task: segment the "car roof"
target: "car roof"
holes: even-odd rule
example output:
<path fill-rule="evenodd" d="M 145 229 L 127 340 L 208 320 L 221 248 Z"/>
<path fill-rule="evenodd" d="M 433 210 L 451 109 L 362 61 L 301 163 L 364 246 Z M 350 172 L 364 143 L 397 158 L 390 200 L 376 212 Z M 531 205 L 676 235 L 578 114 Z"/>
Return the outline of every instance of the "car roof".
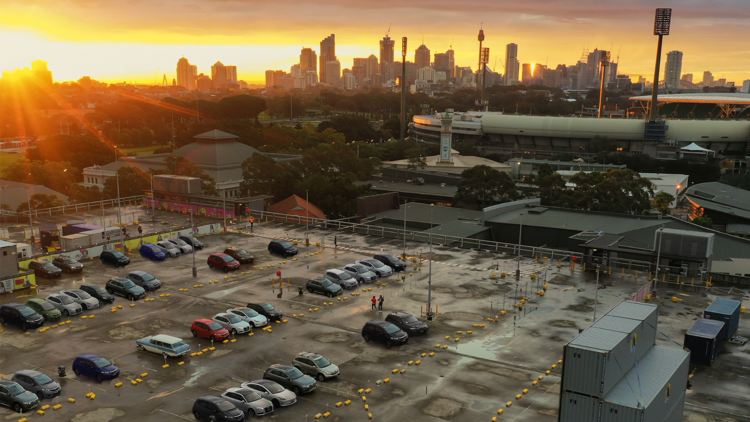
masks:
<path fill-rule="evenodd" d="M 3 304 L 2 307 L 8 307 L 18 309 L 26 307 L 26 305 L 18 303 L 5 303 L 7 304 Z"/>
<path fill-rule="evenodd" d="M 100 356 L 92 354 L 80 354 L 82 355 L 78 355 L 77 358 L 81 358 L 89 360 L 93 360 L 101 358 Z"/>
<path fill-rule="evenodd" d="M 130 281 L 130 280 L 124 277 L 114 277 L 107 281 L 114 281 L 112 280 L 123 281 Z"/>
<path fill-rule="evenodd" d="M 131 271 L 127 274 L 134 274 L 139 275 L 148 274 L 147 272 L 139 270 L 134 270 L 136 271 Z"/>
<path fill-rule="evenodd" d="M 232 314 L 225 312 L 219 312 L 221 313 L 217 313 L 214 317 L 221 316 L 233 316 Z"/>
<path fill-rule="evenodd" d="M 313 278 L 312 278 L 308 281 L 314 281 L 312 280 L 319 281 L 331 281 L 324 277 L 315 277 Z"/>
<path fill-rule="evenodd" d="M 180 338 L 175 337 L 163 334 L 158 334 L 151 337 L 153 340 L 160 341 L 166 343 L 172 344 L 183 340 Z"/>
<path fill-rule="evenodd" d="M 380 326 L 382 327 L 388 325 L 393 325 L 389 322 L 380 320 L 371 320 L 366 323 L 367 324 Z"/>
<path fill-rule="evenodd" d="M 16 371 L 14 375 L 23 375 L 32 377 L 32 378 L 42 374 L 44 374 L 40 372 L 35 370 L 30 370 L 26 369 L 28 370 L 22 370 Z"/>
<path fill-rule="evenodd" d="M 391 315 L 399 317 L 403 317 L 412 316 L 411 314 L 404 312 L 394 312 L 390 314 L 387 316 L 391 316 Z"/>
<path fill-rule="evenodd" d="M 82 292 L 82 290 L 77 288 L 72 288 L 74 289 L 65 289 L 61 290 L 61 294 L 63 292 Z"/>
<path fill-rule="evenodd" d="M 53 294 L 49 294 L 47 298 L 52 297 L 64 296 L 69 298 L 69 296 L 63 294 L 57 293 L 51 293 Z M 5 306 L 4 304 L 3 306 Z"/>
<path fill-rule="evenodd" d="M 210 323 L 216 322 L 214 320 L 205 318 L 199 318 L 194 321 L 195 322 Z"/>
<path fill-rule="evenodd" d="M 101 286 L 91 283 L 83 283 L 85 284 L 81 284 L 80 287 L 97 287 L 102 288 Z"/>
<path fill-rule="evenodd" d="M 234 246 L 229 246 L 231 247 L 228 247 L 224 250 L 241 250 L 241 248 Z"/>
<path fill-rule="evenodd" d="M 261 305 L 269 304 L 268 302 L 254 301 L 247 303 L 250 304 Z"/>
<path fill-rule="evenodd" d="M 230 392 L 241 393 L 239 394 L 246 393 L 255 392 L 257 391 L 248 388 L 240 387 L 230 387 L 232 388 L 228 388 L 225 392 Z"/>
<path fill-rule="evenodd" d="M 31 298 L 27 300 L 27 304 L 28 302 L 37 303 L 42 303 L 46 301 L 42 299 L 37 297 L 38 298 Z"/>
<path fill-rule="evenodd" d="M 0 384 L 5 385 L 11 385 L 18 384 L 15 381 L 9 380 L 0 380 Z"/>
<path fill-rule="evenodd" d="M 344 271 L 340 269 L 330 269 L 325 272 L 338 273 L 344 273 Z"/>
<path fill-rule="evenodd" d="M 249 384 L 267 385 L 276 384 L 280 386 L 279 384 L 274 381 L 265 379 L 260 379 L 256 380 L 246 382 Z M 284 388 L 283 386 L 280 387 Z"/>
<path fill-rule="evenodd" d="M 227 254 L 221 253 L 214 253 L 210 254 L 210 256 L 214 256 L 223 257 L 228 256 Z"/>
<path fill-rule="evenodd" d="M 267 369 L 279 369 L 285 371 L 285 372 L 288 371 L 296 369 L 294 366 L 281 364 L 273 364 Z"/>
<path fill-rule="evenodd" d="M 300 352 L 296 355 L 299 357 L 305 357 L 309 358 L 320 357 L 322 356 L 316 353 L 303 351 L 304 352 Z"/>
<path fill-rule="evenodd" d="M 220 403 L 225 401 L 227 400 L 223 398 L 218 396 L 212 395 L 205 395 L 207 396 L 202 396 L 197 399 L 207 401 L 214 403 Z"/>

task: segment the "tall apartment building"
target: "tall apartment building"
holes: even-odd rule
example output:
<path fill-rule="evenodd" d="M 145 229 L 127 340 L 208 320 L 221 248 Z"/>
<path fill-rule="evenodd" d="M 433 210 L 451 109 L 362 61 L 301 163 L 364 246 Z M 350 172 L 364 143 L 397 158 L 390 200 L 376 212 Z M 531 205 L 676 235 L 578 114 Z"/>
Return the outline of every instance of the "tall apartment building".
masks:
<path fill-rule="evenodd" d="M 684 74 L 681 76 L 681 80 L 692 84 L 693 82 L 693 74 L 689 73 L 688 74 Z"/>
<path fill-rule="evenodd" d="M 338 87 L 341 86 L 341 66 L 339 60 L 332 60 L 325 63 L 325 67 L 326 73 L 324 82 L 332 86 Z"/>
<path fill-rule="evenodd" d="M 372 54 L 367 58 L 366 71 L 366 78 L 372 80 L 372 75 L 380 72 L 378 57 Z"/>
<path fill-rule="evenodd" d="M 419 70 L 424 67 L 430 67 L 430 61 L 431 57 L 430 50 L 425 46 L 427 45 L 422 44 L 416 49 L 415 54 L 415 62 Z"/>
<path fill-rule="evenodd" d="M 328 37 L 327 37 L 320 42 L 320 53 L 319 60 L 320 64 L 319 73 L 319 78 L 320 82 L 327 82 L 327 77 L 328 73 L 326 67 L 328 62 L 336 61 L 335 46 L 335 34 L 332 34 Z M 340 75 L 340 71 L 338 74 Z"/>
<path fill-rule="evenodd" d="M 237 75 L 237 67 L 235 66 L 225 66 L 226 76 L 226 82 L 231 84 L 235 84 L 238 82 Z"/>
<path fill-rule="evenodd" d="M 191 65 L 188 60 L 184 56 L 178 60 L 176 72 L 177 78 L 177 85 L 181 86 L 191 91 L 196 89 L 197 66 Z"/>
<path fill-rule="evenodd" d="M 354 58 L 353 60 L 352 73 L 355 79 L 356 85 L 360 87 L 365 87 L 365 79 L 367 79 L 367 58 Z"/>
<path fill-rule="evenodd" d="M 664 73 L 664 81 L 668 89 L 677 90 L 680 86 L 683 53 L 680 51 L 672 51 L 668 53 Z"/>
<path fill-rule="evenodd" d="M 380 42 L 380 72 L 384 81 L 394 80 L 394 71 L 393 67 L 394 59 L 394 49 L 395 41 L 386 35 Z"/>
<path fill-rule="evenodd" d="M 227 82 L 227 76 L 226 67 L 218 60 L 211 68 L 211 77 L 214 88 L 218 88 L 224 86 Z"/>
<path fill-rule="evenodd" d="M 714 83 L 714 78 L 711 72 L 709 71 L 704 71 L 703 76 L 703 85 L 706 86 L 712 86 Z"/>
<path fill-rule="evenodd" d="M 352 71 L 345 71 L 343 75 L 343 88 L 347 90 L 352 90 L 356 88 L 356 79 Z"/>
<path fill-rule="evenodd" d="M 306 74 L 308 70 L 312 70 L 317 72 L 318 65 L 316 52 L 310 48 L 302 48 L 300 56 L 300 68 L 302 74 Z"/>
<path fill-rule="evenodd" d="M 517 44 L 511 43 L 506 45 L 505 66 L 505 70 L 504 85 L 511 85 L 514 83 L 519 81 L 519 69 L 518 52 L 518 48 Z"/>

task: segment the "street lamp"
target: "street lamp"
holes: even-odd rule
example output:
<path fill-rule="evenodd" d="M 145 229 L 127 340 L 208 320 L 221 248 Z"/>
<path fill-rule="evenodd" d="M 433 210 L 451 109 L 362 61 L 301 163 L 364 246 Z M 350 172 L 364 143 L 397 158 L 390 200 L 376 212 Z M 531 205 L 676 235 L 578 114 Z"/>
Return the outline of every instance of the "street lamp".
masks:
<path fill-rule="evenodd" d="M 403 256 L 405 260 L 406 258 L 406 214 L 407 204 L 405 201 L 404 208 L 404 220 L 403 247 Z"/>
<path fill-rule="evenodd" d="M 596 313 L 598 301 L 598 292 L 599 274 L 600 270 L 599 269 L 599 265 L 597 265 L 596 270 L 596 275 L 595 296 L 595 300 L 593 317 L 592 324 L 596 321 Z"/>
<path fill-rule="evenodd" d="M 123 242 L 123 231 L 121 215 L 120 193 L 119 180 L 119 172 L 116 164 L 115 168 L 116 176 L 117 193 L 118 215 L 118 222 L 120 238 L 120 242 Z M 117 151 L 117 145 L 115 148 L 116 163 L 119 161 Z"/>
<path fill-rule="evenodd" d="M 663 224 L 659 230 L 659 243 L 657 249 L 657 256 L 655 274 L 655 278 L 654 289 L 657 290 L 658 282 L 658 278 L 660 259 L 660 251 L 662 242 L 663 232 L 664 227 Z"/>
<path fill-rule="evenodd" d="M 30 195 L 29 190 L 30 192 L 30 187 L 26 187 L 27 199 L 28 209 L 29 214 L 30 234 L 31 239 L 34 239 L 33 225 L 31 208 Z M 33 243 L 36 243 L 32 242 L 32 250 L 35 245 Z"/>
<path fill-rule="evenodd" d="M 222 189 L 223 195 L 223 213 L 222 211 L 223 217 L 223 221 L 224 230 L 225 234 L 227 230 L 226 219 L 226 187 Z"/>
<path fill-rule="evenodd" d="M 195 259 L 195 242 L 191 242 L 192 248 L 192 271 L 193 277 L 197 277 L 197 269 Z M 190 212 L 190 218 L 191 232 L 193 235 L 191 238 L 194 239 L 194 234 L 193 229 L 194 226 L 193 221 L 193 209 L 191 205 Z"/>
<path fill-rule="evenodd" d="M 156 232 L 155 227 L 155 197 L 153 185 L 153 172 L 151 172 L 150 176 L 151 190 L 152 210 L 152 227 L 154 230 L 154 232 Z"/>
<path fill-rule="evenodd" d="M 431 270 L 433 258 L 432 255 L 432 237 L 433 233 L 431 231 L 429 238 L 429 242 L 430 248 L 429 253 L 430 259 L 429 264 L 428 287 L 428 303 L 427 320 L 433 320 L 433 314 L 431 310 Z M 433 218 L 434 204 L 430 204 L 431 215 L 430 226 L 430 230 L 432 231 Z"/>
<path fill-rule="evenodd" d="M 309 241 L 309 189 L 306 189 L 306 246 L 309 246 L 310 242 Z"/>
<path fill-rule="evenodd" d="M 520 279 L 520 265 L 522 257 L 521 247 L 522 245 L 522 223 L 523 215 L 526 213 L 521 213 L 520 216 L 519 232 L 518 253 L 518 259 L 516 277 L 518 279 Z"/>

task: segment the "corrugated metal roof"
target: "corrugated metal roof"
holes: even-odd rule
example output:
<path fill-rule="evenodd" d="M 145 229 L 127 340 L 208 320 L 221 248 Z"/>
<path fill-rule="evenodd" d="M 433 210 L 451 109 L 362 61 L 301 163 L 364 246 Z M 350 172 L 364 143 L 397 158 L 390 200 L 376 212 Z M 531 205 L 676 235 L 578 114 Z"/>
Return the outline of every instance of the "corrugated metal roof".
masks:
<path fill-rule="evenodd" d="M 635 319 L 624 318 L 617 316 L 606 315 L 592 325 L 592 327 L 630 334 L 640 325 L 640 321 Z"/>
<path fill-rule="evenodd" d="M 618 345 L 627 334 L 620 332 L 612 331 L 605 329 L 590 327 L 569 342 L 569 346 L 588 349 L 595 351 L 600 351 L 605 353 L 611 351 L 614 347 Z"/>
<path fill-rule="evenodd" d="M 7 247 L 15 247 L 16 245 L 17 244 L 1 240 L 0 241 L 0 248 Z"/>
<path fill-rule="evenodd" d="M 724 322 L 703 318 L 698 318 L 695 322 L 691 328 L 687 331 L 686 335 L 705 338 L 714 338 L 718 336 L 724 326 Z"/>
<path fill-rule="evenodd" d="M 705 311 L 719 314 L 730 315 L 736 311 L 741 305 L 741 302 L 739 301 L 723 298 L 718 298 L 710 304 Z"/>

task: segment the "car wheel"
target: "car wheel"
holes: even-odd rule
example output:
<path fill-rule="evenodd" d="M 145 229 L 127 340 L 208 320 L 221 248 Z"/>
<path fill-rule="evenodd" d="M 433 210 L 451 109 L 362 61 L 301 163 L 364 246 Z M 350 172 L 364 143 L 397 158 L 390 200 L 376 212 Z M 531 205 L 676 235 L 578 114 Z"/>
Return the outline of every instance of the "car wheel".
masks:
<path fill-rule="evenodd" d="M 13 407 L 13 410 L 17 413 L 22 413 L 22 407 L 19 403 L 15 403 Z"/>
<path fill-rule="evenodd" d="M 69 311 L 66 309 L 62 311 L 62 316 L 67 317 L 69 315 Z"/>
<path fill-rule="evenodd" d="M 137 346 L 140 351 L 144 351 L 146 350 L 144 346 L 140 344 Z"/>
<path fill-rule="evenodd" d="M 201 416 L 199 412 L 193 412 L 194 416 L 196 420 L 200 420 L 201 418 Z"/>
<path fill-rule="evenodd" d="M 102 382 L 103 378 L 102 378 L 101 374 L 97 374 L 96 376 L 96 380 L 99 382 Z"/>
<path fill-rule="evenodd" d="M 317 377 L 317 378 L 320 382 L 324 382 L 326 379 L 325 375 L 321 373 L 319 373 Z"/>
<path fill-rule="evenodd" d="M 329 298 L 332 298 L 333 294 L 330 292 L 328 292 L 327 295 Z"/>
<path fill-rule="evenodd" d="M 28 325 L 25 323 L 24 322 L 21 326 L 22 331 L 27 331 L 28 329 Z"/>
<path fill-rule="evenodd" d="M 213 268 L 213 265 L 210 263 L 208 263 L 209 268 Z"/>
<path fill-rule="evenodd" d="M 44 396 L 42 392 L 36 392 L 36 396 L 37 395 L 39 401 L 41 401 L 44 397 Z"/>
<path fill-rule="evenodd" d="M 272 403 L 274 407 L 274 408 L 278 408 L 280 407 L 280 403 L 277 399 L 273 399 L 272 402 Z"/>
<path fill-rule="evenodd" d="M 392 345 L 392 344 L 391 340 L 387 340 L 385 345 L 387 349 L 391 349 Z"/>
<path fill-rule="evenodd" d="M 224 272 L 227 273 L 229 272 L 229 268 L 228 267 L 224 267 Z"/>
<path fill-rule="evenodd" d="M 213 342 L 215 341 L 215 338 L 212 334 L 212 337 L 211 335 L 209 339 L 212 343 Z"/>
<path fill-rule="evenodd" d="M 80 376 L 80 370 L 78 368 L 74 368 L 74 372 L 76 376 Z"/>
<path fill-rule="evenodd" d="M 299 396 L 301 393 L 301 391 L 299 387 L 296 386 L 292 388 L 292 390 L 295 394 L 295 395 Z"/>
<path fill-rule="evenodd" d="M 107 293 L 110 293 L 108 294 L 113 295 L 113 289 L 109 288 L 106 289 Z"/>
<path fill-rule="evenodd" d="M 127 298 L 129 301 L 133 301 L 134 300 L 134 296 L 131 294 L 130 293 L 127 297 Z"/>
<path fill-rule="evenodd" d="M 2 317 L 0 317 L 0 324 L 5 324 L 5 319 Z"/>
<path fill-rule="evenodd" d="M 248 409 L 247 412 L 247 417 L 251 417 L 255 415 L 255 413 L 253 409 Z"/>
<path fill-rule="evenodd" d="M 84 310 L 88 310 L 88 307 L 86 303 L 82 303 L 84 304 L 81 304 L 82 309 Z"/>
<path fill-rule="evenodd" d="M 369 335 L 365 334 L 363 337 L 363 339 L 366 341 L 364 342 L 369 342 L 370 340 Z"/>
<path fill-rule="evenodd" d="M 231 331 L 231 334 L 236 335 L 237 335 L 237 330 L 233 328 Z"/>
<path fill-rule="evenodd" d="M 197 337 L 198 335 L 196 331 L 194 330 L 191 331 L 191 332 L 193 336 L 193 337 Z"/>
<path fill-rule="evenodd" d="M 309 287 L 307 289 L 309 293 L 313 293 L 313 289 Z"/>

